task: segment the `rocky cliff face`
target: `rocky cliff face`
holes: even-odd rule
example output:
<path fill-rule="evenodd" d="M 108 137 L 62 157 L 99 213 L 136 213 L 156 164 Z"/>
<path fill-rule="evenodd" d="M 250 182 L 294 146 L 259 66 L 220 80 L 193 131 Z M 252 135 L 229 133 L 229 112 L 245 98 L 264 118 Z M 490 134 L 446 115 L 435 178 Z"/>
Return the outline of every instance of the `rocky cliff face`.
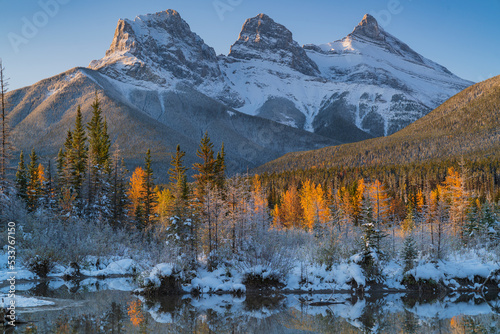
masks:
<path fill-rule="evenodd" d="M 187 80 L 195 84 L 199 84 L 206 80 L 220 80 L 221 73 L 214 49 L 205 44 L 203 40 L 196 34 L 192 32 L 188 24 L 182 19 L 177 11 L 173 10 L 158 13 L 138 16 L 133 20 L 119 20 L 111 46 L 106 52 L 106 56 L 102 59 L 91 63 L 90 68 L 98 70 L 114 78 L 121 80 L 133 79 L 169 87 L 172 79 L 178 79 Z"/>
<path fill-rule="evenodd" d="M 290 67 L 305 75 L 315 76 L 319 74 L 317 65 L 310 59 L 302 48 L 297 42 L 293 40 L 292 34 L 287 28 L 282 25 L 277 23 L 266 14 L 260 14 L 253 18 L 247 19 L 243 26 L 238 39 L 231 47 L 229 54 L 229 58 L 242 59 L 259 59 L 285 65 Z"/>

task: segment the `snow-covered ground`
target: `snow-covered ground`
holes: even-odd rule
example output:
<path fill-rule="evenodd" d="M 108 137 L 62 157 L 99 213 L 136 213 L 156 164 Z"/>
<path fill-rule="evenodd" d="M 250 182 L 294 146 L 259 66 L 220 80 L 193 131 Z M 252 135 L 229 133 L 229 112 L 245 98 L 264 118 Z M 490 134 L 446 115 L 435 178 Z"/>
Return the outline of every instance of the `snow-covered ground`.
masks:
<path fill-rule="evenodd" d="M 14 301 L 15 299 L 15 304 L 17 308 L 22 308 L 42 306 L 52 305 L 56 304 L 54 302 L 37 298 L 18 295 L 16 295 Z M 12 298 L 9 298 L 8 294 L 0 294 L 0 299 L 2 302 L 3 307 L 7 307 L 10 305 Z"/>
<path fill-rule="evenodd" d="M 485 250 L 472 250 L 465 252 L 455 253 L 440 261 L 420 260 L 415 267 L 406 274 L 403 270 L 403 264 L 395 260 L 381 262 L 382 282 L 385 289 L 404 291 L 405 287 L 402 283 L 405 275 L 410 274 L 417 280 L 432 280 L 436 282 L 440 282 L 453 289 L 459 288 L 458 279 L 473 282 L 475 278 L 486 279 L 491 273 L 500 268 L 499 262 Z M 354 281 L 356 286 L 367 286 L 367 279 L 361 267 L 357 263 L 355 256 L 334 265 L 330 268 L 319 264 L 299 262 L 292 269 L 281 281 L 284 291 L 302 291 L 306 292 L 331 291 L 348 291 L 352 289 Z M 131 259 L 99 259 L 92 257 L 87 257 L 82 263 L 80 271 L 80 277 L 89 282 L 93 279 L 96 283 L 98 278 L 115 277 L 120 276 L 129 277 L 140 276 L 146 285 L 151 284 L 158 287 L 160 283 L 160 277 L 171 276 L 174 270 L 172 264 L 164 263 L 153 266 L 144 266 Z M 243 283 L 245 274 L 250 273 L 259 275 L 265 278 L 270 275 L 276 275 L 273 270 L 269 270 L 258 266 L 243 270 L 236 265 L 232 266 L 222 266 L 211 272 L 202 267 L 189 279 L 180 277 L 183 283 L 182 288 L 187 293 L 194 291 L 204 294 L 219 293 L 246 293 L 246 288 Z M 62 277 L 75 274 L 75 270 L 71 267 L 58 264 L 47 277 L 52 278 Z M 31 281 L 40 278 L 20 264 L 16 271 L 16 281 Z M 113 282 L 109 289 L 128 290 L 133 290 L 133 285 L 129 283 Z M 0 279 L 5 287 L 11 275 L 4 264 L 0 269 Z M 25 283 L 16 285 L 18 290 L 28 290 L 30 285 Z M 0 254 L 0 261 L 6 263 L 6 254 Z M 494 276 L 490 278 L 495 282 L 500 282 L 500 277 Z M 106 284 L 104 280 L 99 280 L 99 285 Z M 471 285 L 464 288 L 478 288 Z"/>
<path fill-rule="evenodd" d="M 404 274 L 403 264 L 393 260 L 382 262 L 381 267 L 383 289 L 403 291 L 407 290 L 403 283 L 404 276 L 410 274 L 417 280 L 432 280 L 442 283 L 452 289 L 464 288 L 475 289 L 479 287 L 473 284 L 475 277 L 484 280 L 489 277 L 492 273 L 500 268 L 500 264 L 493 258 L 489 257 L 481 250 L 457 253 L 445 260 L 430 262 L 423 260 L 416 264 L 415 268 Z M 353 258 L 345 260 L 328 268 L 324 265 L 312 264 L 297 264 L 281 282 L 284 286 L 282 291 L 302 291 L 306 292 L 333 291 L 348 291 L 352 289 L 354 281 L 356 286 L 367 286 L 367 278 L 362 269 Z M 243 282 L 245 273 L 235 267 L 221 267 L 211 272 L 201 268 L 192 280 L 183 283 L 183 288 L 185 292 L 197 291 L 204 294 L 219 293 L 246 292 Z M 160 264 L 142 274 L 147 282 L 154 282 L 156 287 L 160 286 L 160 276 L 170 276 L 172 272 L 172 264 Z M 265 278 L 270 272 L 257 268 L 251 269 Z M 470 285 L 460 287 L 455 279 L 467 279 Z M 494 276 L 490 278 L 500 286 L 500 277 Z"/>

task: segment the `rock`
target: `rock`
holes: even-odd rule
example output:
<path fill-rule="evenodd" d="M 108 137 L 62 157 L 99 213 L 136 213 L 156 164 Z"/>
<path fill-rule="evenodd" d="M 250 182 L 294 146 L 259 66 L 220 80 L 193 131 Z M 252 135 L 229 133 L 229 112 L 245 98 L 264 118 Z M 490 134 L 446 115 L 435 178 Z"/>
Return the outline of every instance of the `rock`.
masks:
<path fill-rule="evenodd" d="M 240 59 L 264 59 L 287 65 L 300 72 L 307 75 L 314 76 L 318 75 L 319 71 L 316 63 L 311 60 L 297 42 L 293 40 L 292 33 L 284 26 L 276 22 L 265 14 L 260 14 L 255 17 L 246 20 L 241 31 L 238 39 L 231 47 L 229 57 Z"/>

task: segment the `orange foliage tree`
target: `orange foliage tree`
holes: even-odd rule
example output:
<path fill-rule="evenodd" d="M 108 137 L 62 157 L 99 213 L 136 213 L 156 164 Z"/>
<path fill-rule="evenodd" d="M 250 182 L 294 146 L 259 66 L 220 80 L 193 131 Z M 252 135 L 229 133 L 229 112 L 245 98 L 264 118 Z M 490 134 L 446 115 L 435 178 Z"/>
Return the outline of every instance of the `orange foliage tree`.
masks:
<path fill-rule="evenodd" d="M 462 175 L 452 167 L 449 167 L 444 186 L 446 191 L 446 197 L 450 206 L 449 211 L 449 219 L 452 226 L 453 233 L 455 236 L 459 235 L 463 238 L 463 231 L 467 215 L 470 205 L 470 195 L 466 188 L 465 179 L 463 175 Z"/>
<path fill-rule="evenodd" d="M 144 191 L 144 182 L 145 172 L 142 167 L 137 167 L 134 171 L 130 179 L 129 186 L 129 190 L 127 194 L 130 201 L 129 208 L 129 213 L 135 216 L 138 211 L 138 209 L 141 204 L 141 198 Z"/>
<path fill-rule="evenodd" d="M 331 214 L 324 192 L 320 184 L 316 185 L 309 180 L 306 180 L 303 185 L 300 191 L 300 200 L 303 211 L 304 223 L 304 228 L 311 231 L 316 223 L 325 224 L 329 221 Z"/>
<path fill-rule="evenodd" d="M 300 199 L 298 189 L 294 186 L 290 186 L 288 190 L 283 193 L 281 197 L 281 201 L 280 205 L 276 204 L 273 213 L 274 219 L 274 223 L 276 227 L 289 228 L 297 228 L 302 226 L 303 216 L 303 212 Z"/>

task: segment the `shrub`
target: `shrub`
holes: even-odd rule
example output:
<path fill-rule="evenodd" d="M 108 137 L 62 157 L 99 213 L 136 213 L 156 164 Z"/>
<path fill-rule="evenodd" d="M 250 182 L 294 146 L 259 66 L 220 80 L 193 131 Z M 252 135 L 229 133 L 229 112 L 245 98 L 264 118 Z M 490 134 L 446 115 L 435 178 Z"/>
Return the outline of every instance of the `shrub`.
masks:
<path fill-rule="evenodd" d="M 144 294 L 149 297 L 157 297 L 167 295 L 177 295 L 182 293 L 182 284 L 184 276 L 183 271 L 178 266 L 171 264 L 163 263 L 155 266 L 150 273 L 148 277 L 145 277 L 141 285 Z"/>
<path fill-rule="evenodd" d="M 26 261 L 26 265 L 28 269 L 36 274 L 40 277 L 43 278 L 47 277 L 48 273 L 53 269 L 55 264 L 53 261 L 53 256 L 47 254 L 44 255 L 36 255 L 30 258 Z"/>
<path fill-rule="evenodd" d="M 262 274 L 266 276 L 261 278 L 265 281 L 267 279 L 283 281 L 294 266 L 295 261 L 292 248 L 281 245 L 279 241 L 274 237 L 274 233 L 264 233 L 258 241 L 248 241 L 242 249 L 241 256 L 236 265 L 242 272 L 247 273 L 250 280 L 256 282 L 259 280 L 258 275 Z"/>
<path fill-rule="evenodd" d="M 271 270 L 265 269 L 260 266 L 257 266 L 248 271 L 243 274 L 243 278 L 242 283 L 250 290 L 263 290 L 276 289 L 284 287 L 283 279 L 283 275 L 279 272 L 275 270 Z"/>

